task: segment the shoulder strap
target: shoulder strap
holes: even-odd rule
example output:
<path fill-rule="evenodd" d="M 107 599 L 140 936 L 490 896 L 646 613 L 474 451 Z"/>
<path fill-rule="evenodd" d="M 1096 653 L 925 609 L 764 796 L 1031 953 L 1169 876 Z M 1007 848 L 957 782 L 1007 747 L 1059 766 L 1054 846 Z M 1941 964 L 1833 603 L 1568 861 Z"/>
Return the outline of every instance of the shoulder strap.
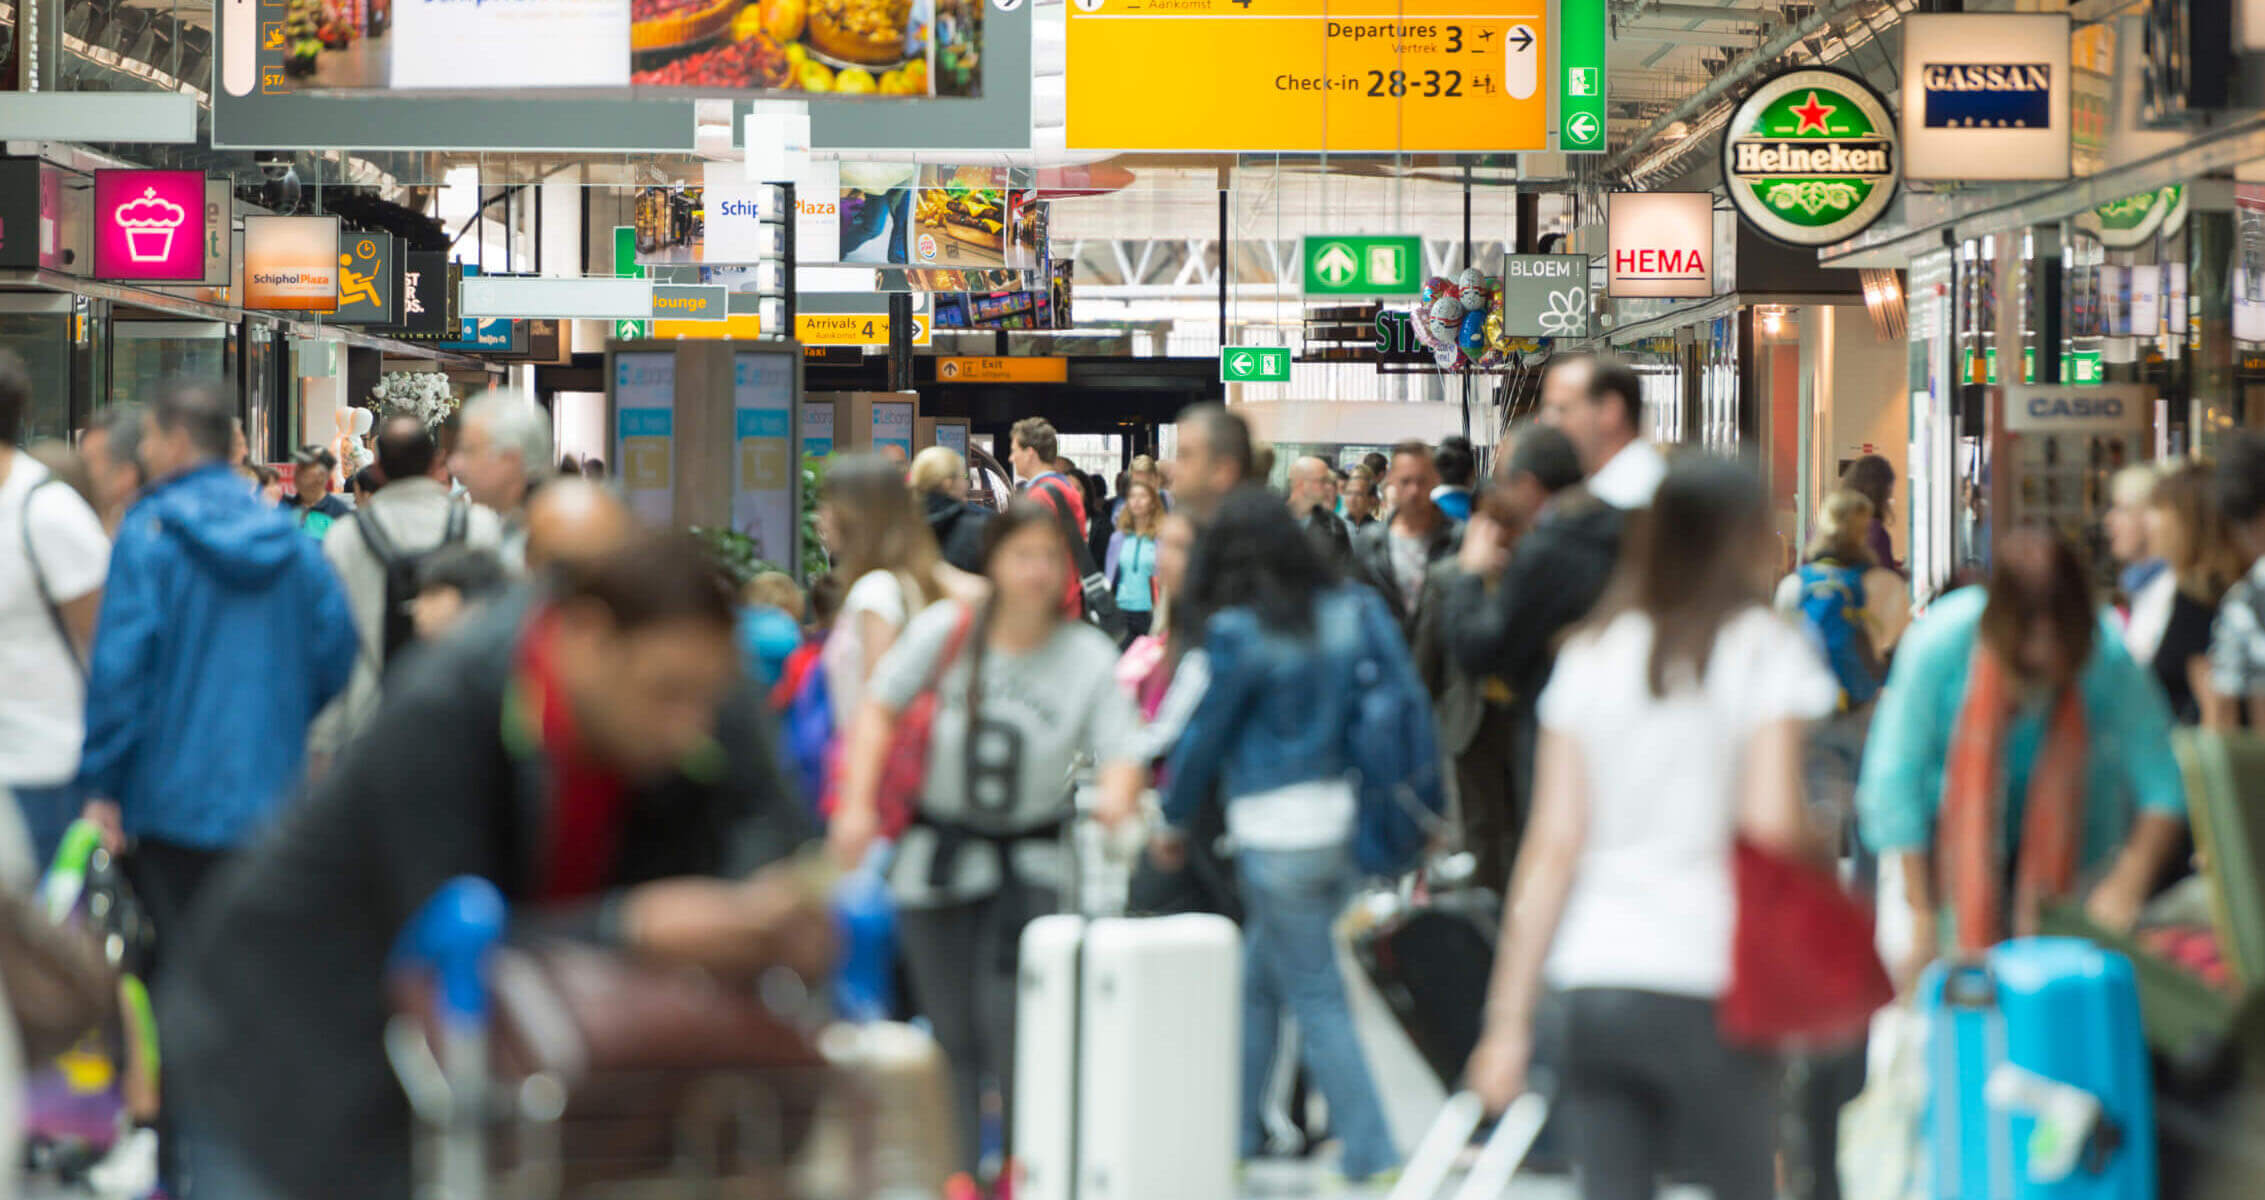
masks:
<path fill-rule="evenodd" d="M 375 518 L 375 509 L 354 513 L 353 522 L 366 547 L 378 561 L 381 567 L 389 570 L 396 565 L 401 556 L 397 546 Z"/>
<path fill-rule="evenodd" d="M 1099 575 L 1086 534 L 1076 527 L 1069 502 L 1058 487 L 1048 487 L 1056 481 L 1052 477 L 1034 482 L 1032 491 L 1044 488 L 1054 493 L 1058 500 L 1051 505 L 1070 545 L 1074 564 L 1081 580 Z"/>
<path fill-rule="evenodd" d="M 461 501 L 452 499 L 449 504 L 448 514 L 441 545 L 451 545 L 463 542 L 467 536 L 468 522 L 468 505 Z"/>
<path fill-rule="evenodd" d="M 31 578 L 54 631 L 82 682 L 87 680 L 87 666 L 53 596 L 43 567 L 35 551 L 31 535 L 32 517 L 31 508 L 34 497 L 41 488 L 61 481 L 50 472 L 27 488 L 21 504 L 21 539 Z"/>

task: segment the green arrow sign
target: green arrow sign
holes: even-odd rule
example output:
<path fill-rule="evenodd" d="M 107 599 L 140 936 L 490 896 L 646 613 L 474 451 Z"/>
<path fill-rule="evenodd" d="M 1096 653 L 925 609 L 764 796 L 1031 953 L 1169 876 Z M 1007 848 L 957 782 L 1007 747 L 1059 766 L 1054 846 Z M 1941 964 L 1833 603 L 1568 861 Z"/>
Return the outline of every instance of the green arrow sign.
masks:
<path fill-rule="evenodd" d="M 1373 297 L 1411 295 L 1420 293 L 1423 268 L 1421 242 L 1419 238 L 1394 236 L 1308 236 L 1303 241 L 1304 289 L 1307 295 Z"/>
<path fill-rule="evenodd" d="M 636 245 L 635 228 L 630 226 L 616 226 L 614 230 L 614 273 L 616 277 L 645 278 L 649 272 L 635 260 Z M 650 323 L 645 321 L 617 320 L 613 324 L 613 335 L 616 340 L 634 340 L 649 337 Z"/>
<path fill-rule="evenodd" d="M 1557 39 L 1559 150 L 1596 153 L 1606 148 L 1606 0 L 1559 0 Z"/>
<path fill-rule="evenodd" d="M 1260 347 L 1227 347 L 1221 354 L 1221 377 L 1224 382 L 1286 382 L 1290 379 L 1291 357 L 1288 348 Z"/>

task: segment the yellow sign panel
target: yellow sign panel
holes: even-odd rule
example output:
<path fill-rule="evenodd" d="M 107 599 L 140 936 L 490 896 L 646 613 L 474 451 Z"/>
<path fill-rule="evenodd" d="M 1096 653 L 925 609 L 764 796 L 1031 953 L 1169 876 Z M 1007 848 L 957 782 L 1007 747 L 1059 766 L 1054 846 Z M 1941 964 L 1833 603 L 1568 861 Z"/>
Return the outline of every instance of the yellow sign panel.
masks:
<path fill-rule="evenodd" d="M 1549 29 L 1543 0 L 1507 0 L 1496 13 L 1466 0 L 1073 0 L 1067 11 L 1067 141 L 1069 149 L 1132 150 L 1342 152 L 1541 150 L 1547 148 Z"/>
<path fill-rule="evenodd" d="M 633 490 L 666 490 L 673 486 L 670 438 L 658 436 L 630 436 L 622 440 L 626 458 L 622 472 L 625 486 Z"/>
<path fill-rule="evenodd" d="M 944 357 L 937 360 L 936 378 L 940 383 L 1067 383 L 1067 359 L 1059 357 Z"/>
<path fill-rule="evenodd" d="M 796 340 L 806 346 L 887 346 L 890 334 L 890 317 L 878 314 L 796 314 Z M 914 340 L 915 345 L 928 345 L 932 343 L 931 322 L 927 315 L 914 315 Z"/>
<path fill-rule="evenodd" d="M 761 491 L 782 489 L 787 486 L 787 449 L 785 439 L 777 437 L 744 437 L 739 440 L 740 469 L 739 476 L 743 490 Z"/>
<path fill-rule="evenodd" d="M 702 340 L 749 339 L 759 338 L 761 331 L 760 317 L 755 314 L 735 314 L 720 320 L 660 320 L 653 322 L 651 337 L 659 339 Z"/>

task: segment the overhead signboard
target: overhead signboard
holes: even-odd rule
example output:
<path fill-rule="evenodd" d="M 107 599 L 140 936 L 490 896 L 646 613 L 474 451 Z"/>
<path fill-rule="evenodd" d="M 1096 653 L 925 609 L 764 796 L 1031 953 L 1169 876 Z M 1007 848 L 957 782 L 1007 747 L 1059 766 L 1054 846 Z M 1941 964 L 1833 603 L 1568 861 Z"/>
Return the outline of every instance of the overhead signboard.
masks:
<path fill-rule="evenodd" d="M 936 380 L 940 383 L 1067 383 L 1067 359 L 1062 357 L 943 357 L 936 360 Z"/>
<path fill-rule="evenodd" d="M 664 317 L 674 321 L 723 322 L 728 316 L 729 292 L 726 287 L 714 285 L 674 285 L 652 284 L 649 312 L 657 320 Z"/>
<path fill-rule="evenodd" d="M 1292 362 L 1289 349 L 1281 347 L 1226 347 L 1220 353 L 1221 381 L 1230 383 L 1253 382 L 1286 382 L 1290 379 Z"/>
<path fill-rule="evenodd" d="M 760 315 L 752 313 L 726 315 L 723 319 L 661 319 L 650 322 L 650 337 L 663 340 L 751 340 L 760 337 L 762 328 Z"/>
<path fill-rule="evenodd" d="M 105 281 L 201 283 L 206 276 L 206 182 L 202 171 L 147 170 L 102 170 L 94 173 L 94 277 Z"/>
<path fill-rule="evenodd" d="M 795 339 L 805 346 L 864 346 L 885 347 L 889 344 L 891 323 L 889 316 L 870 314 L 821 314 L 797 313 L 795 320 Z M 928 316 L 915 314 L 914 319 L 914 345 L 929 345 L 933 340 Z"/>
<path fill-rule="evenodd" d="M 2067 178 L 2071 171 L 2071 22 L 2068 14 L 1914 13 L 1904 19 L 1901 126 L 1904 177 L 1919 180 L 2051 180 Z"/>
<path fill-rule="evenodd" d="M 354 233 L 345 238 L 339 253 L 341 276 L 338 308 L 330 320 L 339 324 L 392 325 L 400 320 L 397 243 L 392 235 L 383 233 Z"/>
<path fill-rule="evenodd" d="M 335 312 L 340 302 L 340 220 L 335 217 L 307 216 L 252 216 L 245 218 L 245 292 L 241 305 L 249 311 Z"/>
<path fill-rule="evenodd" d="M 1796 246 L 1830 245 L 1860 233 L 1883 215 L 1895 192 L 1899 170 L 1895 123 L 1885 103 L 1862 82 L 1834 70 L 1806 69 L 1782 73 L 1763 83 L 1735 109 L 1726 125 L 1721 161 L 1732 205 L 1759 233 Z"/>
<path fill-rule="evenodd" d="M 1590 261 L 1586 255 L 1506 255 L 1503 261 L 1501 299 L 1502 334 L 1515 337 L 1559 337 L 1582 338 L 1590 336 Z"/>
<path fill-rule="evenodd" d="M 1607 217 L 1608 252 L 1607 295 L 1618 298 L 1706 298 L 1714 294 L 1712 268 L 1714 225 L 1711 192 L 1616 192 L 1609 194 Z"/>
<path fill-rule="evenodd" d="M 1066 11 L 1066 137 L 1068 149 L 1097 151 L 1398 152 L 1602 151 L 1605 147 L 1605 0 L 1515 0 L 1495 8 L 1439 0 L 1077 0 Z"/>
<path fill-rule="evenodd" d="M 2077 215 L 2074 221 L 2078 228 L 2092 234 L 2109 248 L 2128 248 L 2142 245 L 2158 233 L 2175 234 L 2183 224 L 2187 209 L 2186 190 L 2182 184 L 2170 184 L 2154 191 L 2144 192 L 2099 206 Z"/>
<path fill-rule="evenodd" d="M 42 176 L 48 171 L 38 159 L 0 159 L 0 268 L 35 269 L 42 265 L 43 228 L 52 224 L 42 219 Z"/>
<path fill-rule="evenodd" d="M 461 285 L 461 314 L 465 319 L 528 318 L 592 319 L 643 318 L 653 315 L 655 286 L 642 278 L 549 278 L 468 274 Z"/>
<path fill-rule="evenodd" d="M 2006 429 L 2010 432 L 2034 434 L 2127 434 L 2145 429 L 2153 418 L 2155 388 L 2141 384 L 2092 384 L 2081 386 L 2055 385 L 2008 385 L 2004 405 Z"/>
<path fill-rule="evenodd" d="M 1421 238 L 1407 236 L 1307 235 L 1303 240 L 1302 268 L 1306 295 L 1376 297 L 1415 295 L 1421 291 L 1423 270 Z"/>
<path fill-rule="evenodd" d="M 402 255 L 401 315 L 396 327 L 400 333 L 428 337 L 445 333 L 448 328 L 448 304 L 446 293 L 450 276 L 446 254 L 439 251 L 409 251 Z"/>
<path fill-rule="evenodd" d="M 671 0 L 514 0 L 510 3 L 404 0 L 388 29 L 320 39 L 293 32 L 289 0 L 227 0 L 218 7 L 212 95 L 214 145 L 247 148 L 302 147 L 425 150 L 530 149 L 690 153 L 695 149 L 694 98 L 789 97 L 809 103 L 812 146 L 839 149 L 1027 150 L 1031 145 L 1031 6 L 1014 0 L 850 0 L 846 2 L 676 3 Z"/>
<path fill-rule="evenodd" d="M 232 182 L 224 177 L 206 180 L 204 235 L 204 270 L 203 285 L 209 287 L 227 287 L 232 283 L 234 238 L 233 234 L 234 200 Z"/>

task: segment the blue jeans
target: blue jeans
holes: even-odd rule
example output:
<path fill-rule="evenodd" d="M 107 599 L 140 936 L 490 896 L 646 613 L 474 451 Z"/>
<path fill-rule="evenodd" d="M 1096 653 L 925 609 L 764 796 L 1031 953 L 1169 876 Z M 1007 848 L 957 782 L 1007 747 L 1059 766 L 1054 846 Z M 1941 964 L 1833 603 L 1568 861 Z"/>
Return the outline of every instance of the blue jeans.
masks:
<path fill-rule="evenodd" d="M 1285 1007 L 1297 1021 L 1305 1066 L 1327 1101 L 1330 1123 L 1344 1144 L 1343 1173 L 1358 1180 L 1397 1166 L 1398 1159 L 1376 1088 L 1358 1042 L 1331 931 L 1356 892 L 1360 877 L 1345 846 L 1287 852 L 1244 848 L 1238 857 L 1245 907 L 1245 968 L 1242 1094 L 1242 1154 L 1255 1158 L 1266 1144 L 1262 1113 Z"/>
<path fill-rule="evenodd" d="M 10 788 L 25 822 L 37 871 L 43 876 L 52 864 L 65 830 L 80 814 L 83 805 L 80 792 L 75 782 L 41 787 L 15 785 Z"/>
<path fill-rule="evenodd" d="M 257 1171 L 242 1150 L 226 1140 L 217 1138 L 191 1118 L 178 1122 L 173 1135 L 177 1142 L 174 1155 L 179 1177 L 168 1181 L 175 1195 L 190 1200 L 286 1200 L 285 1194 Z"/>

